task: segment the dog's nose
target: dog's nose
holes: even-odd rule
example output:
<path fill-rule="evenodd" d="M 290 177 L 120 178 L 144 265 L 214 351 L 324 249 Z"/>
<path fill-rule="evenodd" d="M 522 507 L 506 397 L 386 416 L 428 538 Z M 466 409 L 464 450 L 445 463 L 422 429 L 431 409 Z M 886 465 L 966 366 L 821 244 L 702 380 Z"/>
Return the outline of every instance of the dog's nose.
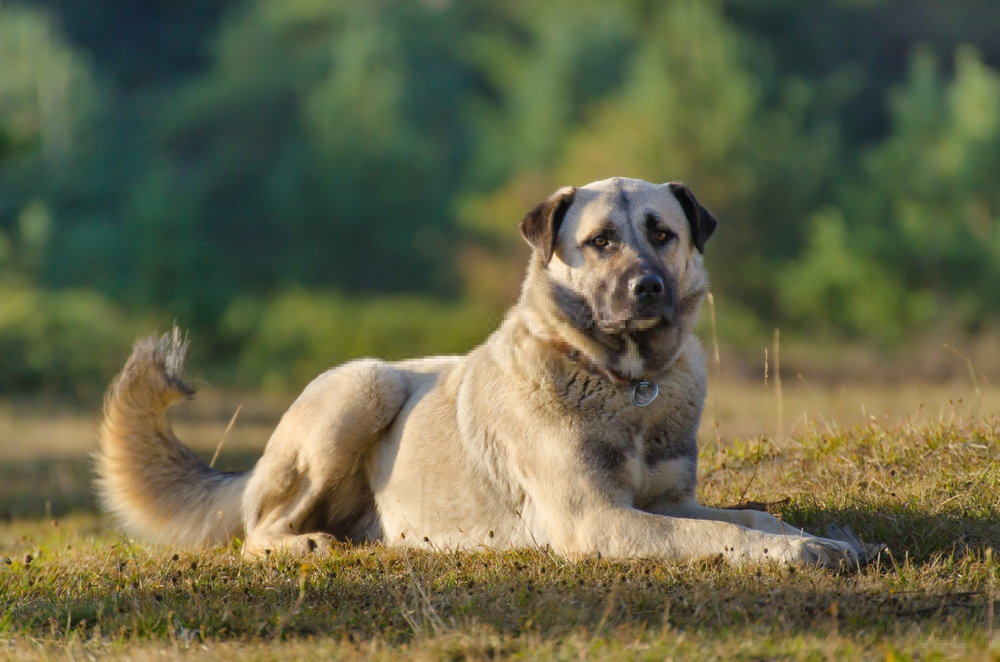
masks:
<path fill-rule="evenodd" d="M 630 283 L 631 294 L 638 300 L 645 300 L 662 298 L 665 293 L 665 287 L 662 278 L 654 274 L 648 274 L 634 278 Z"/>

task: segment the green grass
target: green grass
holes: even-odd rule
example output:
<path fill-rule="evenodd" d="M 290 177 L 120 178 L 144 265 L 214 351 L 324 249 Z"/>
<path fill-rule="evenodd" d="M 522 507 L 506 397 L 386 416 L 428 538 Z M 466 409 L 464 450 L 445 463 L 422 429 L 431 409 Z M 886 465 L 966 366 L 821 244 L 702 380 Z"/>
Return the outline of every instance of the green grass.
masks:
<path fill-rule="evenodd" d="M 820 534 L 832 523 L 850 526 L 864 538 L 887 543 L 892 553 L 854 575 L 775 565 L 734 568 L 709 559 L 682 564 L 643 560 L 613 562 L 595 558 L 571 563 L 543 550 L 426 553 L 368 546 L 338 548 L 330 559 L 274 557 L 244 563 L 235 540 L 229 548 L 203 551 L 148 547 L 125 538 L 94 512 L 86 461 L 79 459 L 15 460 L 0 466 L 0 513 L 11 518 L 0 527 L 0 655 L 22 658 L 188 656 L 247 659 L 441 659 L 529 658 L 534 659 L 853 659 L 1000 658 L 1000 641 L 988 630 L 998 571 L 990 549 L 1000 547 L 1000 423 L 996 418 L 954 419 L 887 425 L 873 421 L 848 429 L 810 427 L 792 439 L 767 441 L 758 452 L 756 440 L 708 443 L 701 457 L 701 501 L 711 505 L 733 505 L 742 499 L 776 503 L 781 518 Z"/>

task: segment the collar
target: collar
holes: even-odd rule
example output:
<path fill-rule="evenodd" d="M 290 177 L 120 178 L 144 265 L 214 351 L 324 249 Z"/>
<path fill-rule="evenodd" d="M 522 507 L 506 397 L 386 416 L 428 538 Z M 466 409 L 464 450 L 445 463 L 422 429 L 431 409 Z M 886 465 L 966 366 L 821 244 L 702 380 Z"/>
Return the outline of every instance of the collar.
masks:
<path fill-rule="evenodd" d="M 629 379 L 619 372 L 598 365 L 578 349 L 572 346 L 563 338 L 556 336 L 549 339 L 550 344 L 568 358 L 572 360 L 586 370 L 603 378 L 617 386 L 631 387 L 631 401 L 638 407 L 646 407 L 657 398 L 659 391 L 657 384 L 649 382 L 644 379 L 634 380 Z"/>
<path fill-rule="evenodd" d="M 627 386 L 631 384 L 633 380 L 631 380 L 619 372 L 602 366 L 591 360 L 588 356 L 578 349 L 569 344 L 565 339 L 559 336 L 554 336 L 549 339 L 550 344 L 562 354 L 586 370 L 601 377 L 618 386 Z"/>

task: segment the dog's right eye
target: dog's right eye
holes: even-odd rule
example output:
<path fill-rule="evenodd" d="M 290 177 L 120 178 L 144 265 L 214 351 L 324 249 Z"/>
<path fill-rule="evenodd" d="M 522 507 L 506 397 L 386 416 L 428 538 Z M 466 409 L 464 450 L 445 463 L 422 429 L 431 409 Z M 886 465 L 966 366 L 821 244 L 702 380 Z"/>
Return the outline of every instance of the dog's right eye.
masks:
<path fill-rule="evenodd" d="M 609 241 L 604 235 L 599 235 L 593 238 L 590 243 L 596 247 L 600 248 L 604 248 L 608 245 Z"/>

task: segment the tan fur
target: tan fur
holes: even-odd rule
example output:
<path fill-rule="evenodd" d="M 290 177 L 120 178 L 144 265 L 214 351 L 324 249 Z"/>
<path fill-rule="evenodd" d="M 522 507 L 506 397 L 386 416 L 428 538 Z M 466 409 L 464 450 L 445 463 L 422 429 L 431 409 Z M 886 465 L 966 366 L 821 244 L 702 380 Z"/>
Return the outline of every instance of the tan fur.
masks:
<path fill-rule="evenodd" d="M 104 413 L 98 433 L 99 450 L 96 456 L 97 486 L 102 504 L 117 515 L 126 529 L 156 542 L 201 545 L 226 543 L 228 531 L 240 531 L 242 526 L 241 500 L 248 476 L 211 471 L 173 435 L 166 416 L 167 407 L 192 394 L 191 389 L 180 380 L 187 345 L 176 330 L 158 341 L 154 337 L 137 342 L 132 355 L 106 395 Z"/>
<path fill-rule="evenodd" d="M 771 559 L 828 565 L 857 564 L 856 551 L 844 543 L 812 537 L 762 512 L 708 509 L 695 503 L 696 435 L 706 388 L 703 351 L 691 331 L 708 284 L 699 248 L 715 226 L 698 226 L 689 190 L 619 178 L 561 190 L 521 221 L 524 236 L 536 247 L 519 300 L 495 334 L 467 355 L 386 363 L 370 359 L 351 362 L 317 377 L 283 416 L 254 470 L 231 476 L 209 470 L 175 439 L 165 418 L 166 408 L 191 392 L 180 379 L 185 346 L 176 332 L 160 341 L 142 340 L 108 393 L 97 458 L 101 501 L 128 529 L 151 540 L 184 546 L 220 544 L 230 536 L 243 536 L 248 556 L 279 549 L 302 553 L 327 549 L 329 540 L 369 540 L 439 549 L 550 545 L 559 554 L 679 559 L 721 554 L 735 562 Z M 661 274 L 669 291 L 652 314 L 636 300 L 634 278 L 647 272 Z M 646 408 L 632 403 L 632 387 L 641 380 L 656 384 L 660 395 Z M 612 241 L 598 250 L 590 237 L 606 230 Z"/>

